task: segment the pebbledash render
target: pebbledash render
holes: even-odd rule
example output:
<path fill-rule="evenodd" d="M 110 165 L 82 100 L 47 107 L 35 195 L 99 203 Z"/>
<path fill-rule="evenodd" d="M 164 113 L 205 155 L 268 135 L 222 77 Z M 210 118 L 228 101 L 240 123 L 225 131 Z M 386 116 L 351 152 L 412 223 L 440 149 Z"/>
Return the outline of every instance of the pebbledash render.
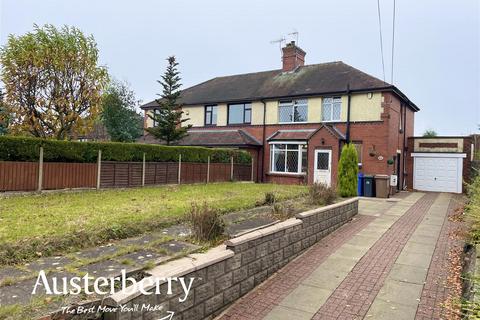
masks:
<path fill-rule="evenodd" d="M 358 150 L 360 171 L 366 174 L 398 174 L 398 189 L 405 187 L 407 179 L 406 167 L 407 141 L 414 133 L 414 114 L 420 109 L 394 86 L 341 62 L 333 62 L 309 65 L 304 64 L 306 53 L 292 41 L 283 48 L 282 69 L 214 78 L 182 91 L 181 102 L 185 117 L 191 119 L 185 123 L 193 125 L 187 136 L 177 144 L 184 145 L 215 147 L 231 147 L 245 149 L 253 155 L 256 170 L 253 178 L 259 182 L 271 182 L 293 184 L 321 182 L 330 185 L 336 185 L 338 163 L 342 146 L 347 142 L 353 142 Z M 142 106 L 145 113 L 144 126 L 149 127 L 154 125 L 148 114 L 154 112 L 159 105 L 154 100 Z M 146 133 L 139 141 L 143 143 L 161 143 Z"/>

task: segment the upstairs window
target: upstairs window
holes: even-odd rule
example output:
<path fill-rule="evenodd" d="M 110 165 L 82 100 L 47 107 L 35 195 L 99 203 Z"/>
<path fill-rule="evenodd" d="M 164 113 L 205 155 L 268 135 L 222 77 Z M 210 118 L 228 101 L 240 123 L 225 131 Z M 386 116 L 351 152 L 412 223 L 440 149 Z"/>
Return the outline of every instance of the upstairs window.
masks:
<path fill-rule="evenodd" d="M 306 98 L 301 100 L 280 101 L 279 106 L 279 123 L 306 122 L 308 117 L 308 106 Z"/>
<path fill-rule="evenodd" d="M 243 103 L 241 104 L 232 104 L 228 105 L 228 124 L 250 124 L 251 122 L 251 103 Z"/>
<path fill-rule="evenodd" d="M 160 113 L 160 110 L 158 109 L 153 109 L 153 117 L 154 115 L 153 123 L 153 127 L 157 127 L 158 126 L 158 122 L 155 120 Z"/>
<path fill-rule="evenodd" d="M 205 125 L 208 126 L 215 126 L 217 123 L 217 105 L 207 105 L 209 106 L 205 106 Z"/>
<path fill-rule="evenodd" d="M 341 113 L 341 97 L 326 97 L 328 98 L 323 98 L 322 107 L 322 121 L 340 121 Z"/>

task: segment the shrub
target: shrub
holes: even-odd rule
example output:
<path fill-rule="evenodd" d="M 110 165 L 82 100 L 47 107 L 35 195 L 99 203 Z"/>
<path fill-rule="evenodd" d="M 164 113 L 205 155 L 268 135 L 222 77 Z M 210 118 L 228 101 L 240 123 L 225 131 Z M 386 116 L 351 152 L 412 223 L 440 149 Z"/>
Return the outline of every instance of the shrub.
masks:
<path fill-rule="evenodd" d="M 209 155 L 212 163 L 229 163 L 232 155 L 236 163 L 250 164 L 251 157 L 247 152 L 237 150 L 222 148 L 212 148 L 181 146 L 168 146 L 131 143 L 105 142 L 81 142 L 50 140 L 26 137 L 22 137 L 0 136 L 0 161 L 38 161 L 40 145 L 44 147 L 44 161 L 49 162 L 79 162 L 92 163 L 97 162 L 98 150 L 102 150 L 102 160 L 107 161 L 142 161 L 144 152 L 146 157 L 146 161 L 169 162 L 177 162 L 181 153 L 183 162 L 197 162 L 206 163 Z"/>
<path fill-rule="evenodd" d="M 339 192 L 342 197 L 348 197 L 357 195 L 358 174 L 358 158 L 356 150 L 353 144 L 348 144 L 343 146 L 339 162 L 338 169 L 338 186 Z"/>
<path fill-rule="evenodd" d="M 274 192 L 267 192 L 266 191 L 265 196 L 264 204 L 269 205 L 273 205 L 276 201 L 276 196 Z"/>
<path fill-rule="evenodd" d="M 271 213 L 274 218 L 282 221 L 293 217 L 295 212 L 295 211 L 291 204 L 285 203 L 275 203 L 272 208 L 272 209 Z"/>
<path fill-rule="evenodd" d="M 192 234 L 195 240 L 203 242 L 215 240 L 223 234 L 225 227 L 225 225 L 220 213 L 217 209 L 210 208 L 207 203 L 203 203 L 203 205 L 198 205 L 197 203 L 193 203 L 191 207 L 190 211 L 187 215 L 186 219 L 192 231 Z"/>
<path fill-rule="evenodd" d="M 324 184 L 319 183 L 315 183 L 309 187 L 309 199 L 312 204 L 319 205 L 328 205 L 334 203 L 338 196 L 338 195 L 335 189 Z"/>

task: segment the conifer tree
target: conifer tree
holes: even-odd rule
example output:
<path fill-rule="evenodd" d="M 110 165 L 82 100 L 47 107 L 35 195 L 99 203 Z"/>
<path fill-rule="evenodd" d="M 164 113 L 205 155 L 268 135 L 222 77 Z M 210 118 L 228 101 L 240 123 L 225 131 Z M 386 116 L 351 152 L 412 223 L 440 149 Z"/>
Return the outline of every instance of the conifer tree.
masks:
<path fill-rule="evenodd" d="M 339 183 L 338 187 L 340 195 L 343 197 L 349 197 L 357 195 L 358 176 L 358 158 L 356 150 L 354 145 L 350 143 L 343 146 L 339 162 L 338 169 L 338 179 Z"/>
<path fill-rule="evenodd" d="M 177 68 L 178 64 L 174 55 L 167 58 L 168 64 L 167 68 L 161 80 L 158 81 L 163 89 L 159 99 L 156 100 L 159 106 L 156 112 L 147 115 L 152 119 L 156 125 L 154 127 L 145 129 L 157 139 L 162 141 L 169 145 L 178 141 L 187 135 L 191 125 L 185 126 L 181 124 L 191 119 L 187 118 L 182 118 L 183 113 L 182 106 L 178 103 L 181 93 L 180 88 L 181 86 L 179 72 Z"/>

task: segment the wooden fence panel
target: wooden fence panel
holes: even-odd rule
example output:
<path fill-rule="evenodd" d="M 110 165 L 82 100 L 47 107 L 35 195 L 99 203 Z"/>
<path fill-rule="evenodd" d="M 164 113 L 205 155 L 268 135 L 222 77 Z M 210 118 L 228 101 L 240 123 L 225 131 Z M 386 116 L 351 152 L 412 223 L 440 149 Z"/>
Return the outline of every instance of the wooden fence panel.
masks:
<path fill-rule="evenodd" d="M 32 191 L 37 189 L 38 183 L 38 166 L 39 166 L 37 162 L 22 162 L 4 161 L 0 161 L 0 191 Z"/>
<path fill-rule="evenodd" d="M 234 180 L 237 181 L 250 181 L 252 173 L 251 166 L 252 165 L 235 164 L 234 165 Z"/>
<path fill-rule="evenodd" d="M 68 163 L 44 162 L 43 179 L 43 185 L 42 189 L 49 190 L 75 188 L 95 188 L 96 186 L 97 164 L 93 163 Z"/>
<path fill-rule="evenodd" d="M 182 163 L 181 172 L 181 183 L 205 183 L 207 180 L 207 164 L 205 163 Z"/>
<path fill-rule="evenodd" d="M 211 163 L 210 170 L 210 182 L 223 182 L 230 181 L 231 169 L 231 164 L 227 163 Z"/>

